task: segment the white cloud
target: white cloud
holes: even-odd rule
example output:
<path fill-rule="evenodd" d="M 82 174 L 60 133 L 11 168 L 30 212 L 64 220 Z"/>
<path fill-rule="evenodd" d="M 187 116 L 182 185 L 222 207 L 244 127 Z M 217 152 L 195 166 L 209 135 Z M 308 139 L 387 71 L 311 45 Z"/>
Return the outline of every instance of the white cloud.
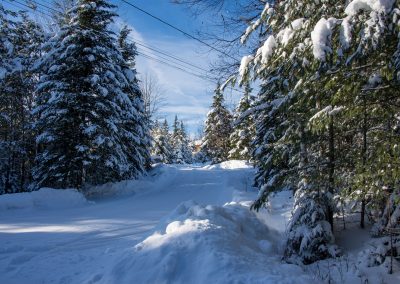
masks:
<path fill-rule="evenodd" d="M 155 76 L 165 92 L 166 106 L 161 110 L 160 117 L 165 118 L 171 123 L 176 115 L 188 125 L 188 130 L 193 133 L 198 126 L 200 121 L 204 121 L 207 113 L 212 102 L 212 97 L 216 84 L 191 75 L 146 57 L 142 55 L 143 53 L 147 55 L 188 70 L 193 73 L 205 76 L 208 72 L 192 67 L 190 67 L 181 62 L 174 60 L 152 50 L 147 49 L 143 45 L 159 50 L 197 66 L 203 69 L 207 70 L 210 62 L 216 55 L 205 50 L 196 42 L 190 39 L 177 38 L 168 36 L 164 36 L 156 38 L 144 35 L 131 26 L 132 31 L 131 36 L 137 43 L 139 54 L 136 60 L 137 71 L 141 74 L 149 73 Z M 115 26 L 121 26 L 125 23 L 121 21 L 117 21 Z M 228 103 L 231 103 L 230 95 L 227 95 Z"/>

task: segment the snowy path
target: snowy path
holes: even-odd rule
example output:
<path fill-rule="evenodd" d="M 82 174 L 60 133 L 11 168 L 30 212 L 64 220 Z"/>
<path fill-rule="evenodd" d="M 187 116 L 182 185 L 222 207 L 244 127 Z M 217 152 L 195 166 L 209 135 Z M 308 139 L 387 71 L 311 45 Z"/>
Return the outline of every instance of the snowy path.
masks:
<path fill-rule="evenodd" d="M 146 180 L 131 183 L 139 188 L 139 193 L 134 195 L 97 200 L 95 203 L 67 209 L 49 209 L 37 208 L 6 210 L 0 211 L 0 283 L 122 283 L 133 283 L 152 282 L 149 277 L 136 278 L 138 271 L 144 268 L 137 267 L 137 261 L 130 261 L 136 257 L 142 264 L 149 261 L 147 269 L 152 273 L 152 266 L 163 262 L 155 258 L 155 264 L 151 263 L 153 255 L 143 255 L 133 256 L 132 252 L 137 244 L 152 233 L 155 226 L 182 202 L 192 200 L 200 204 L 222 205 L 239 197 L 253 199 L 255 193 L 247 192 L 253 170 L 242 163 L 232 163 L 221 167 L 197 167 L 173 166 L 163 167 L 162 173 L 155 177 L 150 177 Z M 245 210 L 234 207 L 225 209 L 230 211 L 223 216 L 239 213 L 249 220 L 247 216 L 253 217 Z M 168 274 L 172 279 L 184 281 L 178 274 L 186 275 L 191 270 L 177 272 L 173 275 Z M 192 253 L 202 258 L 202 251 L 207 249 L 208 242 Z M 261 261 L 273 261 L 280 265 L 279 256 L 275 255 L 271 258 Z M 280 273 L 275 266 L 273 274 L 284 275 L 289 271 Z M 265 263 L 254 265 L 264 271 Z M 293 283 L 290 277 L 285 281 L 277 281 L 281 283 Z M 264 242 L 259 249 L 257 242 L 255 250 L 262 252 Z M 251 261 L 256 261 L 257 255 L 252 252 Z M 202 278 L 198 278 L 197 283 L 201 283 Z M 228 251 L 237 251 L 234 247 Z M 181 250 L 172 246 L 173 250 Z M 127 260 L 121 264 L 122 258 Z M 163 282 L 170 283 L 167 278 Z M 276 276 L 270 281 L 276 281 Z M 185 261 L 184 254 L 181 261 Z M 187 255 L 192 260 L 193 256 Z M 146 257 L 142 262 L 141 257 Z M 167 258 L 167 263 L 172 262 Z M 261 234 L 267 234 L 263 230 Z"/>

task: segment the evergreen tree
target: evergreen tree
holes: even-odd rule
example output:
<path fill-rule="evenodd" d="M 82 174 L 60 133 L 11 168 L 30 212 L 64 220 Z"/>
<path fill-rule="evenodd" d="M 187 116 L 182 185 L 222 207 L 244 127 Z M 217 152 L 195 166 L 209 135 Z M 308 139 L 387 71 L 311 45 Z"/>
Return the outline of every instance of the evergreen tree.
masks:
<path fill-rule="evenodd" d="M 233 116 L 234 122 L 233 132 L 230 136 L 231 144 L 231 149 L 229 152 L 229 159 L 247 160 L 247 161 L 251 160 L 252 149 L 255 136 L 255 127 L 252 115 L 247 113 L 250 109 L 253 99 L 250 94 L 251 90 L 249 86 L 250 85 L 246 85 L 244 97 L 240 101 L 235 111 L 234 118 Z"/>
<path fill-rule="evenodd" d="M 150 122 L 149 118 L 145 116 L 142 94 L 138 84 L 137 73 L 135 67 L 135 58 L 137 54 L 136 44 L 127 41 L 128 36 L 131 31 L 126 25 L 121 29 L 118 40 L 120 51 L 125 64 L 122 67 L 122 71 L 127 79 L 128 83 L 123 90 L 128 96 L 131 103 L 129 106 L 128 111 L 125 113 L 126 117 L 121 127 L 125 132 L 125 138 L 123 142 L 128 150 L 128 157 L 132 166 L 129 177 L 131 173 L 142 173 L 141 167 L 150 168 L 150 153 L 149 151 L 151 143 L 150 130 L 149 131 Z"/>
<path fill-rule="evenodd" d="M 13 157 L 8 153 L 12 153 L 14 136 L 12 132 L 14 127 L 12 112 L 13 107 L 13 96 L 7 91 L 9 88 L 9 78 L 13 73 L 17 66 L 15 61 L 16 55 L 14 50 L 15 38 L 15 31 L 17 23 L 11 18 L 16 16 L 16 14 L 6 9 L 0 4 L 0 87 L 0 132 L 1 136 L 0 145 L 0 193 L 9 193 L 17 191 L 17 177 L 12 167 Z"/>
<path fill-rule="evenodd" d="M 177 160 L 179 160 L 183 162 L 183 163 L 187 163 L 189 164 L 193 162 L 192 152 L 189 141 L 183 121 L 181 121 L 180 126 L 180 145 L 179 150 L 177 156 Z"/>
<path fill-rule="evenodd" d="M 315 191 L 313 186 L 308 184 L 304 178 L 298 186 L 295 196 L 295 203 L 288 229 L 288 234 L 284 256 L 287 261 L 299 264 L 309 264 L 321 259 L 338 256 L 339 252 L 338 248 L 334 245 L 334 237 L 329 223 L 325 215 L 328 210 L 327 206 L 330 204 L 331 198 L 324 193 Z"/>
<path fill-rule="evenodd" d="M 40 56 L 40 46 L 44 40 L 44 34 L 41 28 L 31 20 L 28 17 L 26 13 L 20 11 L 18 19 L 17 14 L 7 11 L 0 6 L 0 24 L 2 28 L 0 35 L 1 41 L 2 67 L 0 70 L 0 123 L 1 127 L 0 148 L 0 193 L 10 193 L 24 191 L 28 190 L 29 183 L 31 182 L 31 177 L 30 173 L 33 162 L 35 148 L 34 137 L 32 130 L 33 118 L 31 114 L 35 94 L 34 89 L 36 82 L 37 74 L 31 71 L 35 62 Z"/>
<path fill-rule="evenodd" d="M 391 25 L 399 4 L 395 1 L 379 1 L 373 5 L 365 2 L 363 6 L 357 1 L 300 1 L 286 0 L 273 4 L 267 4 L 259 19 L 252 24 L 244 36 L 244 41 L 251 32 L 264 26 L 267 32 L 260 34 L 264 43 L 254 56 L 244 57 L 240 69 L 241 83 L 245 82 L 254 68 L 256 77 L 262 80 L 262 89 L 253 108 L 256 119 L 256 149 L 253 154 L 258 168 L 257 183 L 260 187 L 259 199 L 252 206 L 257 209 L 264 205 L 270 192 L 288 186 L 298 191 L 302 180 L 308 180 L 305 198 L 298 198 L 297 207 L 311 201 L 320 205 L 311 207 L 322 219 L 328 221 L 333 227 L 333 194 L 343 194 L 360 202 L 362 211 L 360 223 L 363 228 L 365 211 L 369 201 L 377 205 L 381 204 L 383 187 L 393 191 L 397 186 L 399 169 L 393 164 L 398 164 L 398 123 L 394 119 L 398 112 L 393 105 L 398 101 L 397 83 L 398 27 Z M 301 248 L 288 241 L 287 257 L 296 254 L 305 262 L 309 261 Z M 305 220 L 293 215 L 292 224 L 309 226 Z M 299 235 L 295 225 L 289 228 L 289 236 Z M 328 245 L 330 237 L 320 239 Z M 319 255 L 314 261 L 325 256 Z M 312 214 L 305 211 L 301 215 Z"/>
<path fill-rule="evenodd" d="M 184 125 L 182 121 L 179 121 L 177 116 L 175 116 L 175 120 L 174 121 L 172 137 L 171 138 L 173 147 L 173 151 L 174 163 L 180 163 L 178 164 L 187 163 L 192 163 L 192 153 L 189 146 L 189 142 L 188 139 Z"/>
<path fill-rule="evenodd" d="M 207 118 L 205 123 L 204 140 L 202 145 L 202 149 L 206 154 L 214 163 L 217 163 L 228 160 L 230 145 L 230 140 L 229 138 L 232 132 L 232 116 L 225 106 L 224 101 L 223 95 L 221 92 L 219 84 L 215 91 L 213 98 L 213 102 L 210 110 L 207 115 Z"/>
<path fill-rule="evenodd" d="M 135 84 L 134 74 L 115 43 L 116 39 L 108 27 L 115 15 L 111 10 L 114 6 L 103 0 L 79 0 L 71 11 L 72 15 L 69 23 L 62 25 L 60 31 L 45 46 L 47 53 L 37 65 L 43 73 L 37 89 L 38 93 L 37 106 L 34 112 L 38 117 L 36 128 L 38 134 L 37 141 L 39 150 L 36 160 L 37 164 L 33 173 L 37 187 L 48 186 L 59 188 L 75 187 L 80 188 L 86 184 L 97 184 L 134 177 L 145 171 L 146 159 L 141 137 L 143 129 L 136 123 L 141 120 L 139 98 Z"/>
<path fill-rule="evenodd" d="M 173 157 L 172 148 L 169 141 L 169 129 L 168 125 L 167 120 L 164 120 L 163 124 L 160 126 L 158 121 L 156 119 L 155 125 L 153 128 L 152 135 L 153 141 L 152 154 L 157 162 L 160 162 L 168 164 L 173 162 Z"/>
<path fill-rule="evenodd" d="M 326 257 L 325 253 L 310 257 L 307 253 L 316 253 L 318 248 L 330 245 L 332 235 L 324 228 L 327 237 L 320 237 L 317 245 L 304 250 L 292 236 L 302 237 L 298 232 L 298 227 L 308 227 L 312 230 L 322 222 L 327 222 L 333 227 L 333 208 L 331 200 L 337 188 L 334 177 L 336 163 L 334 153 L 336 145 L 336 139 L 332 124 L 325 128 L 313 128 L 312 120 L 319 111 L 324 110 L 325 105 L 335 90 L 324 91 L 323 86 L 316 79 L 320 79 L 321 74 L 330 68 L 334 59 L 330 53 L 332 28 L 336 25 L 333 19 L 324 20 L 324 15 L 338 16 L 343 6 L 339 3 L 285 0 L 276 5 L 267 4 L 260 17 L 260 22 L 268 26 L 269 32 L 265 34 L 264 43 L 250 60 L 263 82 L 261 91 L 253 108 L 256 119 L 256 138 L 254 156 L 258 170 L 256 182 L 260 189 L 259 197 L 252 207 L 258 209 L 266 203 L 271 192 L 287 187 L 304 193 L 298 193 L 297 208 L 303 208 L 305 202 L 315 205 L 293 215 L 288 233 L 289 237 L 286 256 L 287 261 L 294 254 L 307 263 Z M 250 66 L 248 60 L 242 60 L 241 71 L 243 79 L 248 75 Z M 308 216 L 320 216 L 317 223 L 307 223 Z M 303 180 L 309 180 L 305 192 L 301 186 Z M 328 121 L 333 122 L 333 117 L 329 116 Z"/>

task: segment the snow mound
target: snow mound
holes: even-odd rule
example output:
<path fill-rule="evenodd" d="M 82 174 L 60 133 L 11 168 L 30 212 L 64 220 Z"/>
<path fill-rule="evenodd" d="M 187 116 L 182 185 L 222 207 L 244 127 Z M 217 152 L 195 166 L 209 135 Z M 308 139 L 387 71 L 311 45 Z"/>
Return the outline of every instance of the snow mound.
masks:
<path fill-rule="evenodd" d="M 181 204 L 157 226 L 154 233 L 134 247 L 132 251 L 128 251 L 111 271 L 107 281 L 111 279 L 115 283 L 313 283 L 312 279 L 303 272 L 299 266 L 282 263 L 280 254 L 274 246 L 275 232 L 270 230 L 258 220 L 255 214 L 242 204 L 233 202 L 220 206 L 203 206 L 191 201 Z"/>
<path fill-rule="evenodd" d="M 252 168 L 252 165 L 247 162 L 248 161 L 240 160 L 230 160 L 228 161 L 227 161 L 217 164 L 205 166 L 204 169 L 210 170 L 211 169 L 239 169 Z"/>
<path fill-rule="evenodd" d="M 82 206 L 89 203 L 82 194 L 75 189 L 63 189 L 41 188 L 39 191 L 28 192 L 0 195 L 0 211 L 3 211 L 13 209 L 27 209 L 38 208 L 53 209 L 68 208 Z"/>
<path fill-rule="evenodd" d="M 118 182 L 112 182 L 87 188 L 84 192 L 85 196 L 91 200 L 94 199 L 94 200 L 99 199 L 110 197 L 123 197 L 145 192 L 150 188 L 161 187 L 176 176 L 177 170 L 174 166 L 167 166 L 163 164 L 154 164 L 153 167 L 149 173 L 137 179 L 129 180 L 125 180 Z"/>

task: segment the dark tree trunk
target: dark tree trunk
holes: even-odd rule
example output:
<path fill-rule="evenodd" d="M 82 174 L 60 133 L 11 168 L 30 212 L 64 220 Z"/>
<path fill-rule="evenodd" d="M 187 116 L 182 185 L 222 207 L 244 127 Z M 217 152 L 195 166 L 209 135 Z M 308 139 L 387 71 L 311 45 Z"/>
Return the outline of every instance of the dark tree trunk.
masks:
<path fill-rule="evenodd" d="M 329 177 L 329 191 L 332 195 L 334 192 L 334 182 L 335 162 L 335 155 L 334 134 L 334 124 L 333 117 L 330 118 L 329 129 L 329 153 L 328 155 L 329 159 L 328 163 Z M 331 207 L 329 205 L 328 210 L 328 221 L 331 225 L 332 231 L 333 229 L 333 211 Z"/>
<path fill-rule="evenodd" d="M 367 144 L 367 118 L 366 103 L 366 99 L 364 95 L 363 98 L 363 130 L 362 128 L 363 133 L 363 137 L 362 158 L 362 162 L 363 170 L 365 171 L 366 162 Z M 364 192 L 363 195 L 361 202 L 361 207 L 360 226 L 361 228 L 365 228 L 365 216 L 366 202 Z M 365 181 L 364 179 L 363 184 L 365 187 Z"/>

